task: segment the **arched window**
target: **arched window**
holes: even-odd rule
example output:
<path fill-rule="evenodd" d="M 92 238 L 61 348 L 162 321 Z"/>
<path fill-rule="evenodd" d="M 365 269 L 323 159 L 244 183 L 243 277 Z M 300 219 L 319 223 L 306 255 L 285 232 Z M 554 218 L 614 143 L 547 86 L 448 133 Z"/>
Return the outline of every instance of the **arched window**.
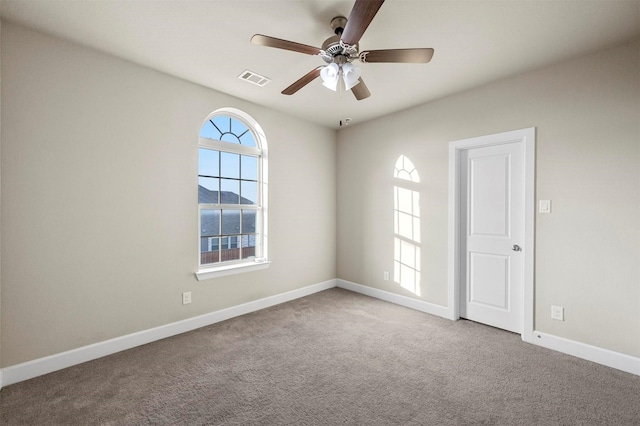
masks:
<path fill-rule="evenodd" d="M 421 275 L 420 220 L 420 199 L 417 185 L 420 181 L 419 174 L 412 162 L 406 156 L 402 155 L 396 161 L 393 174 L 395 182 L 394 191 L 394 281 L 413 294 L 420 296 L 421 291 L 420 282 Z"/>
<path fill-rule="evenodd" d="M 198 279 L 215 277 L 246 269 L 260 269 L 267 266 L 267 241 L 266 140 L 260 126 L 247 114 L 236 109 L 226 108 L 215 111 L 208 116 L 200 130 L 198 148 L 199 263 Z"/>

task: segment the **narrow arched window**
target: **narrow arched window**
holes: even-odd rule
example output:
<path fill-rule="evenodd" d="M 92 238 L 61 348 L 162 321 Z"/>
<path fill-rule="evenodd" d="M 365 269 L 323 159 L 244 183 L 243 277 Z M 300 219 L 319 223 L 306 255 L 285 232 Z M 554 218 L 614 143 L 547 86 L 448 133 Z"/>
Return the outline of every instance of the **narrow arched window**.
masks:
<path fill-rule="evenodd" d="M 199 279 L 225 275 L 233 271 L 248 267 L 263 266 L 267 260 L 266 231 L 267 227 L 266 156 L 266 140 L 258 123 L 245 113 L 235 109 L 226 108 L 212 112 L 204 122 L 200 130 L 198 148 L 198 199 L 199 221 Z"/>

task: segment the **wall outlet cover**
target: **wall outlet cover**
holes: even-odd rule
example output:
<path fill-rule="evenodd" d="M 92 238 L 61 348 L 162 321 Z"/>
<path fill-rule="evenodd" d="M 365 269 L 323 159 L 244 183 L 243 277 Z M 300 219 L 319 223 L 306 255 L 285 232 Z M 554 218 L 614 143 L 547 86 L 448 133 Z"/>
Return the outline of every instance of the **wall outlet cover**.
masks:
<path fill-rule="evenodd" d="M 542 213 L 547 214 L 551 213 L 551 200 L 539 200 L 539 213 Z"/>
<path fill-rule="evenodd" d="M 554 306 L 552 304 L 551 309 L 551 318 L 556 320 L 563 321 L 564 321 L 564 307 Z"/>

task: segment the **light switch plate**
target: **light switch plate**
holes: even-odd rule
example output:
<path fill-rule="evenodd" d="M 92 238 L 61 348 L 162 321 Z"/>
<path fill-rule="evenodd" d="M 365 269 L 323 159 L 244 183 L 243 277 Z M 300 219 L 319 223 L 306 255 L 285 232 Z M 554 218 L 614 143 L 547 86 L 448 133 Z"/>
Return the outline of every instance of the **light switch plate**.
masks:
<path fill-rule="evenodd" d="M 539 200 L 539 213 L 543 213 L 547 214 L 551 213 L 551 200 Z"/>

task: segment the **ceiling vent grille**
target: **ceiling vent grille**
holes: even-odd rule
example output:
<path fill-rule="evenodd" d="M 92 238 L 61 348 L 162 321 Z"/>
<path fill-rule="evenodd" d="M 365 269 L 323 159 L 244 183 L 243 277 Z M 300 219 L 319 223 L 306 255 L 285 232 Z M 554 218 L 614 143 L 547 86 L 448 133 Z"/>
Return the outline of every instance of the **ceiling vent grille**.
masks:
<path fill-rule="evenodd" d="M 267 83 L 271 81 L 269 78 L 260 75 L 254 72 L 247 70 L 245 70 L 237 77 L 241 79 L 262 87 L 266 85 Z"/>

